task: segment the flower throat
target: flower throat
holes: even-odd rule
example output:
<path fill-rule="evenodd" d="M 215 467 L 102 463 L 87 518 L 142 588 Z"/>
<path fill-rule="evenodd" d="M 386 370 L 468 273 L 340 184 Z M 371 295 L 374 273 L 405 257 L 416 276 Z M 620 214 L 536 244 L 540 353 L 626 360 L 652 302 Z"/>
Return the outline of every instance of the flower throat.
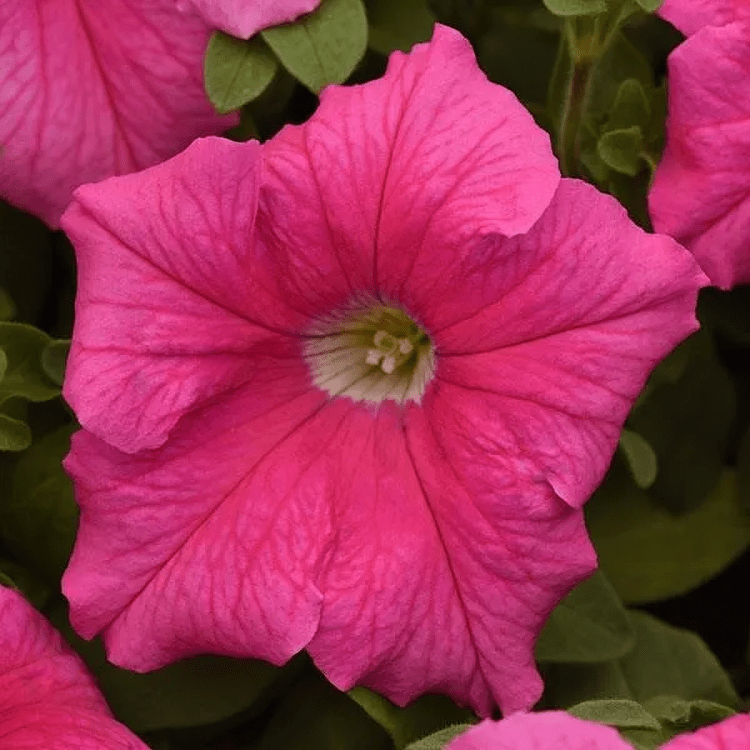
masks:
<path fill-rule="evenodd" d="M 375 303 L 355 306 L 347 312 L 336 315 L 316 325 L 305 342 L 304 351 L 315 385 L 333 396 L 346 396 L 354 400 L 376 403 L 389 399 L 402 403 L 408 401 L 420 402 L 428 383 L 432 377 L 435 365 L 433 347 L 428 335 L 405 313 L 398 308 Z"/>

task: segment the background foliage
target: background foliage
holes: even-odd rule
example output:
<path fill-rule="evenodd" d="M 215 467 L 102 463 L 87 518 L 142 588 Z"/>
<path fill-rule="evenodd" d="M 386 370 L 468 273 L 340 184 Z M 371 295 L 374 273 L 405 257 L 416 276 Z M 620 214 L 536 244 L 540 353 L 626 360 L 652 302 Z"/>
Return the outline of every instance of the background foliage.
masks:
<path fill-rule="evenodd" d="M 558 708 L 617 727 L 637 748 L 649 749 L 678 733 L 719 719 L 748 704 L 750 690 L 749 624 L 750 520 L 750 289 L 703 290 L 698 309 L 703 328 L 658 366 L 630 416 L 609 474 L 587 507 L 587 522 L 601 561 L 601 571 L 573 592 L 555 611 L 539 641 L 536 654 L 547 686 L 540 708 Z M 75 275 L 73 251 L 64 235 L 6 205 L 0 205 L 0 581 L 18 588 L 59 627 L 96 676 L 115 714 L 157 750 L 247 750 L 440 748 L 475 716 L 441 696 L 425 696 L 404 709 L 361 687 L 344 694 L 331 687 L 302 654 L 280 669 L 255 661 L 202 656 L 141 676 L 108 665 L 100 643 L 81 641 L 70 628 L 59 582 L 73 543 L 78 515 L 70 484 L 60 466 L 76 424 L 59 394 L 73 318 Z M 383 74 L 389 52 L 429 38 L 435 18 L 460 30 L 470 39 L 488 78 L 511 88 L 550 134 L 565 173 L 585 179 L 620 199 L 636 222 L 650 229 L 644 196 L 664 144 L 666 56 L 683 37 L 651 13 L 659 3 L 650 0 L 325 0 L 315 13 L 244 42 L 217 32 L 208 46 L 205 65 L 206 90 L 219 112 L 242 108 L 242 121 L 231 137 L 268 139 L 287 122 L 301 122 L 315 110 L 317 93 L 328 83 L 362 82 Z"/>

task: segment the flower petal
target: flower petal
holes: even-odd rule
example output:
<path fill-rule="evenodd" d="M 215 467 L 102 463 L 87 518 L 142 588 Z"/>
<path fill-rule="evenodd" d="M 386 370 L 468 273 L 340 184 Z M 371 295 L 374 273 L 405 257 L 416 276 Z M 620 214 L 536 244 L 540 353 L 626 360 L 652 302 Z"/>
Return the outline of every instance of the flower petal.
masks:
<path fill-rule="evenodd" d="M 84 750 L 147 750 L 146 746 L 124 727 L 113 720 L 106 703 L 80 660 L 64 643 L 61 637 L 17 592 L 0 586 L 0 679 L 3 687 L 0 693 L 0 747 L 16 750 L 69 750 L 73 748 Z"/>
<path fill-rule="evenodd" d="M 678 47 L 669 57 L 669 89 L 666 150 L 657 169 L 649 197 L 649 206 L 655 228 L 676 238 L 692 251 L 714 284 L 726 289 L 737 283 L 750 282 L 750 95 L 750 23 L 736 23 L 721 27 L 705 27 Z"/>
<path fill-rule="evenodd" d="M 331 436 L 320 433 L 311 440 L 304 426 L 325 405 L 326 397 L 311 388 L 305 366 L 297 359 L 282 362 L 260 361 L 257 380 L 181 420 L 163 449 L 132 455 L 120 453 L 85 431 L 75 434 L 65 466 L 74 479 L 81 517 L 75 548 L 63 580 L 63 590 L 71 603 L 71 623 L 86 638 L 104 630 L 110 660 L 131 669 L 145 672 L 186 655 L 204 652 L 254 656 L 280 664 L 305 646 L 317 628 L 321 596 L 315 585 L 316 573 L 329 533 L 329 516 L 317 462 Z"/>
<path fill-rule="evenodd" d="M 212 26 L 236 37 L 247 39 L 263 29 L 293 21 L 301 15 L 313 11 L 319 4 L 321 0 L 187 0 L 211 27 Z"/>
<path fill-rule="evenodd" d="M 203 58 L 210 30 L 197 16 L 178 12 L 173 0 L 57 0 L 53 2 L 4 1 L 0 6 L 0 194 L 15 205 L 38 215 L 55 228 L 77 185 L 150 166 L 179 152 L 198 136 L 221 132 L 236 123 L 236 116 L 217 116 L 203 90 Z"/>
<path fill-rule="evenodd" d="M 662 746 L 660 750 L 739 750 L 747 746 L 750 735 L 750 714 L 745 713 L 733 716 L 715 724 L 701 728 L 691 733 L 678 735 Z"/>
<path fill-rule="evenodd" d="M 145 171 L 80 188 L 62 223 L 76 246 L 79 276 L 74 338 L 63 392 L 85 428 L 126 453 L 160 446 L 183 413 L 254 377 L 255 355 L 284 357 L 299 350 L 295 334 L 284 336 L 277 329 L 309 325 L 272 288 L 277 282 L 265 272 L 263 252 L 253 241 L 260 163 L 258 143 L 239 144 L 216 138 L 198 140 L 176 158 Z"/>
<path fill-rule="evenodd" d="M 686 35 L 690 36 L 706 25 L 720 26 L 742 18 L 750 18 L 750 8 L 745 0 L 665 0 L 657 12 L 657 14 L 671 23 Z"/>
<path fill-rule="evenodd" d="M 445 750 L 547 750 L 551 748 L 564 748 L 568 750 L 629 750 L 631 746 L 613 728 L 577 718 L 561 711 L 548 711 L 536 713 L 517 714 L 497 722 L 486 720 L 452 740 Z"/>
<path fill-rule="evenodd" d="M 451 306 L 467 298 L 453 289 L 452 269 L 459 264 L 468 237 L 496 233 L 514 235 L 527 230 L 546 208 L 560 177 L 547 137 L 510 91 L 488 81 L 477 65 L 469 43 L 455 30 L 437 25 L 431 42 L 415 46 L 410 54 L 393 53 L 385 77 L 360 86 L 326 88 L 315 116 L 302 126 L 288 127 L 263 146 L 269 169 L 261 194 L 258 225 L 270 248 L 294 247 L 296 266 L 288 283 L 295 294 L 323 269 L 337 288 L 379 293 L 383 299 L 397 299 L 408 307 L 414 287 L 431 287 L 436 295 L 447 294 Z M 311 306 L 331 303 L 322 286 Z"/>
<path fill-rule="evenodd" d="M 616 446 L 622 424 L 653 366 L 697 326 L 694 310 L 698 288 L 706 280 L 688 253 L 669 238 L 649 235 L 631 223 L 619 203 L 581 182 L 564 179 L 551 206 L 531 231 L 522 238 L 506 240 L 499 246 L 499 263 L 488 272 L 488 283 L 507 288 L 497 303 L 473 317 L 434 334 L 438 357 L 437 380 L 470 408 L 475 433 L 493 436 L 494 447 L 515 473 L 532 484 L 541 481 L 550 484 L 559 497 L 575 507 L 584 503 L 601 480 Z"/>

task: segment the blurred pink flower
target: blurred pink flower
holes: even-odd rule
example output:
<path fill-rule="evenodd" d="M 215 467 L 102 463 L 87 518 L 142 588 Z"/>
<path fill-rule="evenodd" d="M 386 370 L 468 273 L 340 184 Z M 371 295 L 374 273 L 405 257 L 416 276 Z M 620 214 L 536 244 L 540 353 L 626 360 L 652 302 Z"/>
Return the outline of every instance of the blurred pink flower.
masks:
<path fill-rule="evenodd" d="M 177 2 L 186 8 L 193 8 L 212 26 L 234 36 L 247 39 L 262 29 L 293 21 L 303 14 L 311 12 L 319 5 L 320 0 L 177 0 Z"/>
<path fill-rule="evenodd" d="M 578 181 L 561 181 L 547 138 L 510 92 L 486 81 L 465 39 L 449 28 L 437 27 L 432 42 L 393 55 L 384 78 L 361 86 L 327 88 L 311 121 L 285 130 L 264 145 L 205 138 L 158 168 L 81 188 L 62 222 L 77 248 L 80 276 L 74 337 L 64 391 L 82 423 L 67 461 L 82 511 L 78 539 L 64 582 L 75 626 L 86 638 L 102 631 L 112 661 L 142 671 L 198 651 L 257 656 L 279 664 L 304 647 L 331 681 L 342 689 L 362 683 L 402 704 L 425 691 L 443 692 L 487 715 L 497 702 L 504 712 L 530 707 L 542 692 L 532 650 L 539 631 L 554 605 L 596 566 L 580 509 L 607 469 L 625 416 L 654 364 L 695 327 L 695 297 L 704 277 L 689 254 L 670 238 L 647 235 L 633 224 L 615 200 Z"/>
<path fill-rule="evenodd" d="M 83 664 L 46 620 L 15 591 L 0 585 L 0 729 L 0 750 L 148 750 L 147 746 L 126 728 L 114 720 L 94 681 Z"/>
<path fill-rule="evenodd" d="M 549 711 L 534 713 L 519 713 L 497 722 L 486 720 L 457 737 L 447 745 L 445 750 L 547 750 L 552 747 L 567 750 L 632 750 L 632 746 L 613 728 L 577 718 L 561 711 Z M 661 750 L 745 750 L 750 744 L 750 714 L 740 714 L 690 733 L 677 736 L 661 746 Z"/>
<path fill-rule="evenodd" d="M 236 123 L 236 116 L 217 116 L 203 89 L 203 59 L 211 29 L 194 14 L 179 13 L 173 0 L 49 0 L 40 3 L 27 0 L 4 0 L 0 5 L 0 196 L 19 207 L 38 216 L 55 228 L 77 185 L 148 167 L 180 152 L 196 137 L 221 132 Z"/>
<path fill-rule="evenodd" d="M 718 26 L 742 19 L 750 19 L 750 3 L 746 0 L 666 0 L 656 13 L 671 23 L 686 35 L 689 36 L 705 26 L 711 25 Z"/>
<path fill-rule="evenodd" d="M 720 27 L 708 26 L 695 33 L 671 54 L 668 63 L 668 108 L 666 149 L 657 169 L 649 197 L 649 207 L 655 229 L 673 236 L 691 250 L 714 284 L 726 289 L 738 283 L 750 282 L 750 74 L 750 22 L 737 22 Z"/>

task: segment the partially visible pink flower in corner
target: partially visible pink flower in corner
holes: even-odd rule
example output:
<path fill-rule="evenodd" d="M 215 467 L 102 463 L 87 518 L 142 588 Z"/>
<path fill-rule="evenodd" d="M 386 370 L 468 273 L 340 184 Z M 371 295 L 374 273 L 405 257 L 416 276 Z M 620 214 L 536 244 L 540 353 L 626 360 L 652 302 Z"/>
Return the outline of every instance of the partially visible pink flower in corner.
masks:
<path fill-rule="evenodd" d="M 750 19 L 750 3 L 746 0 L 665 0 L 657 12 L 663 18 L 667 20 L 687 36 L 691 35 L 706 26 L 719 26 L 743 19 Z"/>
<path fill-rule="evenodd" d="M 38 612 L 17 592 L 0 585 L 0 720 L 0 750 L 148 750 L 147 746 L 125 727 L 114 720 L 92 677 L 78 657 L 69 649 L 60 636 Z"/>
<path fill-rule="evenodd" d="M 205 93 L 203 83 L 203 59 L 211 28 L 195 14 L 179 13 L 174 0 L 4 0 L 0 5 L 0 197 L 39 217 L 55 229 L 77 186 L 151 166 L 178 153 L 197 137 L 222 132 L 237 122 L 236 115 L 217 116 Z"/>
<path fill-rule="evenodd" d="M 193 8 L 212 26 L 234 36 L 246 39 L 252 36 L 262 29 L 296 20 L 299 16 L 312 11 L 319 5 L 320 0 L 174 0 L 182 7 Z"/>
<path fill-rule="evenodd" d="M 336 686 L 366 685 L 402 704 L 424 692 L 442 692 L 488 716 L 496 704 L 506 713 L 532 706 L 543 689 L 534 661 L 533 644 L 553 606 L 596 567 L 581 508 L 608 467 L 623 421 L 652 367 L 697 325 L 694 314 L 697 288 L 706 281 L 690 254 L 668 237 L 648 235 L 631 223 L 621 205 L 582 182 L 561 179 L 546 136 L 508 90 L 490 83 L 478 68 L 467 40 L 439 25 L 431 42 L 392 56 L 385 77 L 362 86 L 326 88 L 314 117 L 261 145 L 204 138 L 170 161 L 152 169 L 80 188 L 62 223 L 76 247 L 80 274 L 74 335 L 64 392 L 85 428 L 74 437 L 66 468 L 74 479 L 82 516 L 76 546 L 63 582 L 75 628 L 87 638 L 102 632 L 112 662 L 143 671 L 199 651 L 259 657 L 280 664 L 303 648 Z"/>
<path fill-rule="evenodd" d="M 727 289 L 736 284 L 750 282 L 750 74 L 750 20 L 721 26 L 705 26 L 672 52 L 668 61 L 668 107 L 666 147 L 649 194 L 649 209 L 656 230 L 673 236 L 691 250 L 715 285 Z"/>
<path fill-rule="evenodd" d="M 486 720 L 457 737 L 448 744 L 445 750 L 548 750 L 553 747 L 557 750 L 632 750 L 632 746 L 613 728 L 577 718 L 561 711 L 548 711 L 536 713 L 517 714 L 498 722 Z M 750 745 L 750 714 L 739 714 L 691 733 L 679 735 L 661 746 L 661 750 L 746 750 Z"/>

